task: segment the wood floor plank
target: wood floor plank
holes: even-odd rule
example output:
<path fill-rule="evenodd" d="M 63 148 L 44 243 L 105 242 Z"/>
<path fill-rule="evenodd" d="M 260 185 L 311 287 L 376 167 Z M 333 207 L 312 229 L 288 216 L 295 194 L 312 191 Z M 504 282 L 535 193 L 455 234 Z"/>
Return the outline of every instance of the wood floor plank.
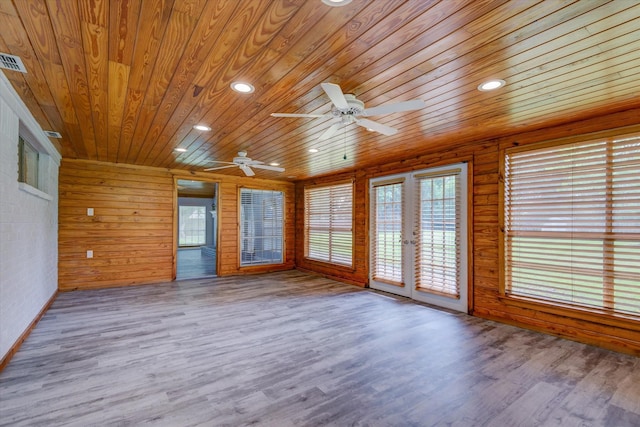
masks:
<path fill-rule="evenodd" d="M 635 357 L 427 306 L 409 300 L 294 271 L 247 276 L 197 279 L 142 286 L 61 293 L 0 376 L 0 426 L 124 426 L 143 425 L 166 426 L 346 426 L 503 426 L 507 425 L 538 426 L 632 426 L 640 423 L 640 359 Z"/>

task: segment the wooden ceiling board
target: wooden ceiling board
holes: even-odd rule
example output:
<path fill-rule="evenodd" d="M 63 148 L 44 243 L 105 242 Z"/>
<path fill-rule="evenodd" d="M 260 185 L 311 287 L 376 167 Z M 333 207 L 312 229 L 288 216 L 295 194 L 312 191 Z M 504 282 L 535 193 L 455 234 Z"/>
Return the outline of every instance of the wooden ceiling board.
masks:
<path fill-rule="evenodd" d="M 306 108 L 300 110 L 302 111 L 299 112 L 311 112 L 315 113 L 322 112 L 326 112 L 326 108 L 325 111 L 315 111 L 314 107 L 315 105 L 310 107 L 311 104 L 307 104 Z M 320 103 L 324 106 L 326 106 L 326 98 L 323 96 L 319 97 L 315 97 L 314 102 L 318 100 L 319 99 L 321 99 Z M 291 120 L 289 119 L 283 119 L 286 120 Z M 358 92 L 357 90 L 354 92 Z M 369 105 L 371 104 L 366 104 Z"/>
<path fill-rule="evenodd" d="M 288 93 L 280 94 L 279 100 L 286 101 L 295 93 L 300 93 L 297 103 L 302 104 L 307 98 L 314 102 L 314 106 L 310 108 L 308 103 L 305 110 L 298 110 L 303 112 L 325 113 L 329 111 L 328 101 L 324 93 L 318 87 L 314 87 L 307 82 L 303 88 L 296 92 L 297 87 L 302 83 L 291 80 L 292 87 Z M 331 57 L 336 50 L 336 45 L 345 43 L 348 38 L 344 32 L 339 32 L 334 34 L 332 39 L 316 41 L 314 45 L 318 47 L 309 53 L 313 55 L 299 65 L 307 67 L 304 72 L 311 72 L 315 69 L 313 63 L 322 63 L 331 58 L 334 63 L 338 64 L 338 59 Z M 265 120 L 274 119 L 269 117 L 270 112 L 263 109 L 261 112 L 237 127 L 235 131 L 227 136 L 225 140 L 247 145 L 248 141 L 242 136 L 248 132 L 247 124 L 250 123 L 256 126 L 261 126 Z M 395 7 L 399 2 L 378 2 L 370 4 L 372 6 L 362 11 L 351 21 L 366 22 L 372 25 L 376 23 L 376 17 L 381 17 L 381 7 Z M 292 50 L 299 48 L 303 51 L 308 51 L 308 38 L 304 37 Z M 346 25 L 342 22 L 339 24 L 349 29 L 349 35 L 354 36 L 354 28 L 364 32 L 362 25 Z M 306 33 L 311 35 L 313 39 L 318 39 L 318 31 L 312 28 Z M 258 99 L 259 106 L 269 104 L 273 105 L 273 101 Z M 296 76 L 301 71 L 293 69 L 288 75 Z M 315 106 L 322 107 L 324 111 L 308 111 L 311 109 L 315 110 Z M 294 122 L 290 122 L 293 129 L 300 127 Z M 267 134 L 273 134 L 273 130 L 267 129 Z M 309 126 L 317 126 L 318 122 L 314 122 Z M 270 144 L 261 144 L 261 147 L 266 147 Z M 366 49 L 368 45 L 363 45 L 361 49 Z M 232 156 L 231 152 L 226 152 L 227 156 Z M 302 54 L 297 54 L 296 57 L 302 57 Z M 313 134 L 318 135 L 323 131 L 318 132 Z M 195 161 L 202 161 L 201 157 Z M 329 46 L 332 50 L 327 50 Z M 345 15 L 344 19 L 349 18 Z"/>
<path fill-rule="evenodd" d="M 97 151 L 96 140 L 93 126 L 89 125 L 93 121 L 89 92 L 89 88 L 82 46 L 82 37 L 77 5 L 73 2 L 57 2 L 53 0 L 47 0 L 47 7 L 53 33 L 57 46 L 66 54 L 60 56 L 61 62 L 68 85 L 73 111 L 76 117 L 77 124 L 70 139 L 75 142 L 76 151 L 79 157 L 93 160 L 97 160 Z"/>
<path fill-rule="evenodd" d="M 35 109 L 35 107 L 26 103 L 34 98 L 40 107 L 40 109 L 46 117 L 48 123 L 41 123 L 41 127 L 48 126 L 48 130 L 60 129 L 64 128 L 64 123 L 61 117 L 54 97 L 43 73 L 43 69 L 29 39 L 23 36 L 24 32 L 20 16 L 13 5 L 3 5 L 0 21 L 3 29 L 0 33 L 3 44 L 6 48 L 5 52 L 14 55 L 19 56 L 27 69 L 27 73 L 18 73 L 19 77 L 15 76 L 16 72 L 11 73 L 9 78 L 10 82 L 24 80 L 33 94 L 33 98 L 22 98 L 26 105 Z M 74 154 L 71 147 L 64 144 L 62 154 Z M 20 90 L 19 84 L 14 86 L 18 94 L 24 93 L 24 89 Z"/>
<path fill-rule="evenodd" d="M 201 122 L 210 123 L 205 117 L 212 114 L 218 116 L 224 114 L 223 110 L 217 108 L 212 112 L 209 106 L 212 101 L 217 105 L 227 106 L 232 102 L 229 98 L 229 84 L 239 75 L 246 75 L 243 71 L 249 62 L 256 62 L 260 64 L 269 64 L 269 57 L 277 57 L 272 49 L 259 49 L 270 42 L 280 27 L 295 10 L 292 6 L 287 9 L 279 9 L 277 3 L 271 3 L 269 9 L 262 15 L 246 38 L 247 42 L 241 44 L 227 57 L 221 55 L 229 65 L 219 67 L 218 73 L 211 76 L 212 90 L 203 94 L 201 98 L 183 96 L 180 106 L 174 111 L 178 112 L 167 120 L 162 120 L 168 124 L 164 128 L 160 139 L 178 139 L 189 145 L 190 139 L 188 133 L 197 137 L 198 133 L 192 130 L 192 126 Z M 158 147 L 157 143 L 147 155 L 147 164 L 153 165 L 154 159 L 168 147 L 165 146 Z M 251 76 L 242 79 L 254 80 Z"/>
<path fill-rule="evenodd" d="M 227 120 L 232 120 L 238 116 L 238 109 L 244 109 L 242 117 L 244 120 L 236 125 L 236 130 L 240 129 L 240 135 L 246 133 L 253 117 L 257 117 L 258 113 L 267 118 L 269 113 L 265 113 L 263 106 L 266 101 L 259 99 L 253 101 L 258 96 L 253 94 L 249 95 L 237 96 L 237 94 L 231 93 L 232 96 L 224 111 L 210 111 L 209 115 L 213 117 L 212 122 L 213 130 L 208 138 L 208 142 L 223 140 L 218 145 L 220 152 L 224 147 L 224 137 L 226 141 L 235 140 L 233 133 L 228 130 L 233 124 L 222 126 L 219 125 L 227 122 Z M 293 35 L 304 34 L 304 30 L 308 34 L 313 32 L 313 28 L 309 29 L 302 26 L 310 21 L 306 16 L 299 19 L 302 27 L 298 28 L 288 29 L 286 25 L 278 36 L 267 48 L 267 52 L 277 52 L 279 48 L 281 51 L 282 37 L 290 33 Z M 292 57 L 296 55 L 291 53 L 300 43 L 293 43 L 292 36 L 287 36 L 288 40 L 285 46 L 293 45 L 290 50 L 281 54 L 285 57 Z M 257 65 L 263 74 L 267 72 L 273 74 L 273 68 L 263 62 Z M 223 80 L 225 84 L 220 88 L 225 94 L 229 95 L 228 84 L 233 80 L 228 78 Z M 225 154 L 227 158 L 233 157 L 239 148 L 228 150 Z M 314 7 L 309 13 L 317 14 L 318 7 Z M 241 105 L 248 99 L 252 100 L 246 105 Z M 247 105 L 254 110 L 247 113 Z M 303 48 L 307 49 L 306 44 Z"/>
<path fill-rule="evenodd" d="M 279 162 L 286 172 L 257 171 L 259 177 L 294 180 L 348 171 L 417 155 L 435 146 L 447 149 L 458 144 L 571 122 L 640 106 L 640 3 L 624 0 L 473 0 L 377 1 L 355 0 L 345 6 L 332 8 L 317 0 L 28 0 L 0 1 L 0 51 L 20 56 L 29 73 L 3 71 L 43 128 L 60 132 L 64 139 L 55 142 L 64 157 L 199 171 L 212 165 L 211 160 L 229 161 L 242 149 L 253 159 Z M 333 123 L 330 118 L 271 118 L 271 112 L 328 114 L 333 106 L 320 86 L 322 82 L 336 83 L 370 107 L 421 98 L 428 106 L 418 111 L 375 116 L 369 119 L 398 128 L 398 134 L 386 137 L 353 124 L 341 129 L 329 141 L 316 139 Z M 487 78 L 502 78 L 508 85 L 493 92 L 479 92 L 476 87 Z M 238 94 L 228 87 L 235 80 L 247 80 L 256 87 L 252 94 Z M 212 127 L 211 132 L 199 132 L 192 127 L 200 122 Z M 232 167 L 215 173 L 237 176 L 242 173 Z M 312 146 L 322 150 L 314 156 L 307 151 Z M 186 147 L 187 153 L 176 153 L 175 147 Z"/>

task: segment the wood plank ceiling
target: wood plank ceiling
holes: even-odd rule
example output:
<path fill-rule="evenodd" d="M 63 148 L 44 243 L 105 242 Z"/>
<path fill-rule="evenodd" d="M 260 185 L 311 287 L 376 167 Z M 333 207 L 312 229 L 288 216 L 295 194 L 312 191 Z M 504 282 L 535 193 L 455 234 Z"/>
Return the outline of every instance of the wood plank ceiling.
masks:
<path fill-rule="evenodd" d="M 247 150 L 250 158 L 279 163 L 287 172 L 257 171 L 257 177 L 294 180 L 335 173 L 410 157 L 437 146 L 444 150 L 459 143 L 534 129 L 640 106 L 640 2 L 632 0 L 407 0 L 355 0 L 341 7 L 330 7 L 320 0 L 0 0 L 0 51 L 21 57 L 29 73 L 2 70 L 44 129 L 62 133 L 59 145 L 63 157 L 197 170 L 212 166 L 211 160 L 230 161 L 239 150 Z M 326 141 L 316 139 L 333 123 L 330 118 L 271 118 L 271 112 L 328 114 L 332 103 L 319 86 L 323 82 L 336 83 L 370 107 L 414 99 L 426 101 L 424 109 L 369 118 L 400 130 L 396 135 L 388 136 L 351 124 Z M 504 79 L 507 85 L 493 92 L 480 92 L 476 87 L 488 78 Z M 230 82 L 241 80 L 255 85 L 253 94 L 239 94 L 230 89 Z M 192 128 L 197 124 L 208 124 L 213 130 L 203 133 Z M 219 172 L 241 174 L 236 168 Z"/>

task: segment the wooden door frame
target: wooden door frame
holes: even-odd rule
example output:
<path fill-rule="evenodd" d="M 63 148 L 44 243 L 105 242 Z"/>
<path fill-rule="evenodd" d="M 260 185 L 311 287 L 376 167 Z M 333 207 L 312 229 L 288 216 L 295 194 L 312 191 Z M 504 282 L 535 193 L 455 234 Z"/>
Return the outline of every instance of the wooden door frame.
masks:
<path fill-rule="evenodd" d="M 197 177 L 187 177 L 179 175 L 173 175 L 173 196 L 172 247 L 172 280 L 175 281 L 177 276 L 177 259 L 178 237 L 178 203 L 178 180 L 186 180 L 208 182 L 216 184 L 216 192 L 215 196 L 216 204 L 216 217 L 217 223 L 215 239 L 216 241 L 216 272 L 220 271 L 220 257 L 218 252 L 220 232 L 220 205 L 219 201 L 220 181 L 219 179 L 213 179 L 199 176 Z"/>

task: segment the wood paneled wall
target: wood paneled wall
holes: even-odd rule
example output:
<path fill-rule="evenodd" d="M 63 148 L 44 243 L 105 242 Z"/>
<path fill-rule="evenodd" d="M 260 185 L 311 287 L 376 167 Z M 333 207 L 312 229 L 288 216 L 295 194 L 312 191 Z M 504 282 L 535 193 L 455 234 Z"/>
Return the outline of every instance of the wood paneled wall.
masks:
<path fill-rule="evenodd" d="M 471 242 L 470 288 L 472 299 L 470 306 L 473 315 L 517 325 L 633 354 L 640 355 L 640 322 L 599 322 L 597 318 L 579 317 L 565 310 L 542 310 L 510 304 L 499 297 L 499 168 L 500 150 L 517 144 L 521 145 L 639 124 L 640 110 L 635 109 L 551 128 L 522 133 L 502 138 L 461 145 L 455 149 L 442 152 L 425 146 L 425 153 L 412 158 L 392 161 L 362 170 L 350 175 L 328 177 L 297 183 L 296 263 L 299 268 L 364 286 L 368 283 L 367 259 L 368 255 L 368 178 L 464 161 L 468 161 L 472 177 Z M 349 270 L 304 259 L 304 216 L 303 205 L 305 185 L 336 182 L 350 177 L 355 180 L 355 266 Z"/>
<path fill-rule="evenodd" d="M 172 279 L 173 261 L 173 176 L 166 170 L 84 161 L 63 160 L 60 168 L 59 183 L 59 290 L 67 290 L 147 283 Z M 87 208 L 94 208 L 94 216 L 87 216 Z M 87 258 L 86 250 L 93 250 L 93 258 Z"/>
<path fill-rule="evenodd" d="M 294 267 L 294 185 L 284 182 L 146 167 L 78 160 L 63 160 L 59 170 L 59 289 L 63 291 L 150 283 L 171 280 L 174 274 L 175 238 L 175 178 L 213 180 L 220 183 L 220 230 L 218 275 L 238 274 L 277 269 L 289 269 Z M 286 205 L 285 218 L 285 263 L 280 266 L 240 268 L 238 253 L 238 188 L 242 185 L 252 188 L 275 189 L 285 192 Z M 94 208 L 94 216 L 87 216 L 87 208 Z M 86 258 L 87 250 L 93 250 L 93 258 Z"/>

